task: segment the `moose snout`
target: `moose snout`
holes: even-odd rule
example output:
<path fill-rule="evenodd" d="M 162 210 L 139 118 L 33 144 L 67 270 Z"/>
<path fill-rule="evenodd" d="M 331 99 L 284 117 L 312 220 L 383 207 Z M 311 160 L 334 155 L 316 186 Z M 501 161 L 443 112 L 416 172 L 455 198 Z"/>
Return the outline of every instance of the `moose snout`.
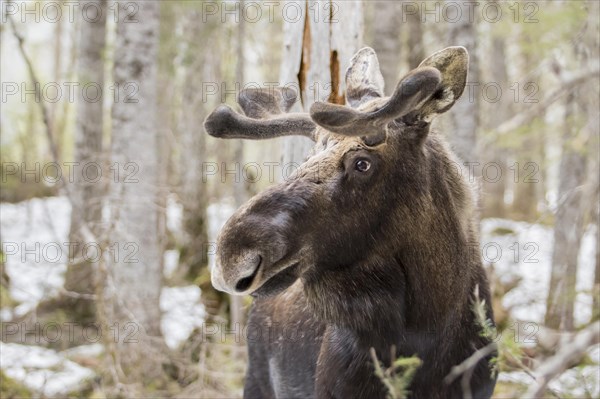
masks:
<path fill-rule="evenodd" d="M 257 249 L 249 249 L 241 251 L 234 256 L 230 256 L 225 263 L 222 255 L 218 256 L 216 265 L 212 272 L 211 278 L 213 286 L 217 289 L 232 294 L 244 294 L 253 284 L 256 280 L 263 262 L 263 255 Z"/>
<path fill-rule="evenodd" d="M 291 232 L 291 215 L 285 210 L 274 210 L 271 200 L 258 196 L 236 212 L 224 225 L 218 237 L 217 244 L 216 264 L 211 273 L 211 278 L 213 285 L 216 289 L 234 295 L 241 295 L 252 294 L 287 265 L 286 260 L 290 252 L 294 252 L 295 248 L 290 237 L 295 237 Z"/>

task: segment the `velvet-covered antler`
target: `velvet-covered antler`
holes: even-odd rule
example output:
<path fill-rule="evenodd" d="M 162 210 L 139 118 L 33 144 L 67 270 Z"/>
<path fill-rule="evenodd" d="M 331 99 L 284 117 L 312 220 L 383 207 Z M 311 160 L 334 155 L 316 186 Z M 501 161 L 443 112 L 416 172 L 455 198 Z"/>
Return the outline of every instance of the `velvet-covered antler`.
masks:
<path fill-rule="evenodd" d="M 302 113 L 286 114 L 296 100 L 296 93 L 290 88 L 278 88 L 276 89 L 246 89 L 241 91 L 239 96 L 238 101 L 245 115 L 237 113 L 230 107 L 226 105 L 219 106 L 205 119 L 204 126 L 207 132 L 212 136 L 220 138 L 236 138 L 257 140 L 292 135 L 301 135 L 314 139 L 314 133 L 316 126 L 308 114 Z"/>

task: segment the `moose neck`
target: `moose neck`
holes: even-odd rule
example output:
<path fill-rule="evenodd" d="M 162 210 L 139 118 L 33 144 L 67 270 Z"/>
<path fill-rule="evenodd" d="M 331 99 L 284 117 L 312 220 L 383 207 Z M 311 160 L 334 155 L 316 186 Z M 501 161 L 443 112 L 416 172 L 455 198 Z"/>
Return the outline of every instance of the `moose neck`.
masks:
<path fill-rule="evenodd" d="M 463 320 L 470 317 L 468 299 L 476 282 L 471 272 L 473 262 L 478 262 L 470 252 L 460 223 L 446 223 L 446 228 L 440 229 L 444 222 L 437 217 L 422 227 L 430 230 L 428 242 L 413 242 L 408 245 L 397 245 L 393 248 L 380 248 L 363 260 L 353 264 L 333 268 L 328 265 L 316 265 L 314 273 L 309 273 L 302 278 L 308 301 L 315 315 L 325 323 L 352 330 L 369 342 L 393 342 L 398 340 L 399 334 L 450 331 L 453 327 L 446 324 L 448 320 Z M 449 245 L 448 237 L 455 237 L 456 243 Z"/>

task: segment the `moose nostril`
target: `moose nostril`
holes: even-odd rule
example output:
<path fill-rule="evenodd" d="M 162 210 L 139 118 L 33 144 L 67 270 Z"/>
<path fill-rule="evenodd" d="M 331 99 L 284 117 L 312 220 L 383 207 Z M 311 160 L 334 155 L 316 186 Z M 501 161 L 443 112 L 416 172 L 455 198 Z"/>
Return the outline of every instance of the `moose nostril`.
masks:
<path fill-rule="evenodd" d="M 234 289 L 238 292 L 242 292 L 248 289 L 250 286 L 255 276 L 256 275 L 253 275 L 239 280 Z"/>
<path fill-rule="evenodd" d="M 262 262 L 262 256 L 258 255 L 255 262 L 256 265 L 251 275 L 248 276 L 241 279 L 237 282 L 235 286 L 235 290 L 238 292 L 242 292 L 247 290 L 251 285 L 258 273 L 260 266 Z"/>

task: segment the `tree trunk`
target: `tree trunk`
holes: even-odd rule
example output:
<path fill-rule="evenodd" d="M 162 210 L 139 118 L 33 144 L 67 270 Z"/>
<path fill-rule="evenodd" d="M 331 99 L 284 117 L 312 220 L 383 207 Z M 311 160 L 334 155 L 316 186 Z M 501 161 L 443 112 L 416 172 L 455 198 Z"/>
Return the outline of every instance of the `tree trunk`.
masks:
<path fill-rule="evenodd" d="M 63 34 L 63 19 L 59 18 L 55 23 L 54 57 L 54 65 L 53 69 L 55 82 L 61 82 L 62 78 L 61 74 L 62 72 L 62 50 L 63 42 L 62 38 Z M 62 147 L 63 143 L 64 129 L 60 129 L 58 122 L 59 118 L 58 111 L 61 102 L 52 102 L 50 105 L 50 122 L 53 128 L 53 132 L 55 135 L 54 139 L 60 159 L 64 156 Z M 64 12 L 60 1 L 57 6 L 60 7 L 61 12 Z M 104 21 L 103 26 L 105 23 L 105 15 L 101 19 Z M 88 22 L 80 21 L 80 23 L 86 24 Z M 80 32 L 83 33 L 81 29 L 85 29 L 80 27 Z M 102 9 L 104 12 L 105 8 Z"/>
<path fill-rule="evenodd" d="M 423 43 L 423 24 L 421 20 L 421 14 L 417 12 L 418 13 L 408 13 L 406 16 L 406 26 L 408 31 L 407 38 L 407 43 L 408 63 L 409 69 L 414 69 L 425 59 L 425 55 Z M 403 1 L 412 5 L 418 4 L 411 1 Z"/>
<path fill-rule="evenodd" d="M 450 26 L 448 37 L 448 46 L 462 46 L 468 49 L 470 59 L 467 86 L 463 95 L 456 103 L 450 113 L 453 124 L 452 134 L 448 134 L 448 139 L 456 154 L 465 162 L 478 162 L 478 157 L 476 152 L 477 132 L 479 125 L 479 103 L 478 98 L 469 98 L 469 84 L 480 84 L 477 38 L 475 13 L 469 11 L 468 3 L 458 3 L 450 1 L 455 7 L 461 8 L 461 17 Z M 472 92 L 479 93 L 478 89 Z"/>
<path fill-rule="evenodd" d="M 185 19 L 186 33 L 186 52 L 183 58 L 185 69 L 183 76 L 181 124 L 182 128 L 181 173 L 181 186 L 180 195 L 182 200 L 184 240 L 180 255 L 180 259 L 186 279 L 199 285 L 201 292 L 201 300 L 206 310 L 205 323 L 214 323 L 228 302 L 227 294 L 215 290 L 211 283 L 207 251 L 215 249 L 210 241 L 208 229 L 209 181 L 203 173 L 203 166 L 207 160 L 208 156 L 206 139 L 207 135 L 202 126 L 208 110 L 216 105 L 204 98 L 202 82 L 218 82 L 222 80 L 220 73 L 220 59 L 203 50 L 205 41 L 210 41 L 212 52 L 221 52 L 219 37 L 213 24 L 197 24 L 201 14 L 200 6 L 190 9 Z"/>
<path fill-rule="evenodd" d="M 94 256 L 81 252 L 86 244 L 96 246 L 101 243 L 86 243 L 81 232 L 82 226 L 86 225 L 96 237 L 100 236 L 101 211 L 105 193 L 102 180 L 96 181 L 97 168 L 93 167 L 94 163 L 99 166 L 103 166 L 102 155 L 103 123 L 103 101 L 92 101 L 80 100 L 77 107 L 75 135 L 75 167 L 74 180 L 71 186 L 72 200 L 71 223 L 69 238 L 74 250 L 67 269 L 65 281 L 65 289 L 78 294 L 95 294 L 96 278 Z M 93 21 L 81 20 L 79 24 L 80 32 L 79 46 L 78 79 L 81 86 L 91 83 L 104 87 L 104 61 L 103 56 L 105 48 L 107 0 L 88 0 L 85 4 L 93 4 L 103 11 L 102 16 Z M 69 309 L 69 314 L 74 314 L 77 322 L 90 323 L 95 320 L 95 303 L 92 299 L 65 297 L 63 307 Z"/>
<path fill-rule="evenodd" d="M 120 17 L 118 22 L 115 48 L 114 81 L 118 89 L 118 100 L 114 103 L 112 111 L 113 124 L 112 133 L 112 168 L 118 170 L 111 182 L 111 214 L 113 225 L 111 240 L 119 250 L 111 258 L 114 289 L 109 298 L 113 300 L 115 321 L 122 336 L 117 343 L 120 366 L 123 370 L 125 378 L 131 381 L 149 381 L 161 374 L 158 357 L 154 356 L 163 344 L 160 329 L 161 314 L 159 304 L 162 280 L 161 260 L 163 255 L 159 233 L 158 187 L 159 171 L 159 133 L 157 127 L 157 63 L 159 28 L 159 2 L 149 1 L 139 2 L 134 17 L 138 23 Z M 119 15 L 128 15 L 125 5 L 119 4 Z M 132 344 L 125 337 L 129 331 L 136 344 Z M 138 89 L 133 97 L 131 87 Z"/>
<path fill-rule="evenodd" d="M 505 204 L 504 200 L 508 167 L 506 159 L 508 155 L 508 150 L 497 145 L 488 147 L 485 158 L 486 162 L 483 179 L 483 217 L 505 217 Z M 502 37 L 498 36 L 492 39 L 492 45 L 490 49 L 490 59 L 496 60 L 490 64 L 490 76 L 491 82 L 497 83 L 501 89 L 509 86 L 505 51 L 505 41 Z M 511 110 L 510 101 L 499 102 L 490 104 L 487 110 L 488 120 L 488 130 L 492 130 L 503 122 L 509 118 Z"/>
<path fill-rule="evenodd" d="M 597 190 L 596 194 L 594 215 L 596 228 L 596 250 L 595 265 L 594 284 L 592 292 L 593 298 L 592 316 L 590 321 L 592 322 L 600 319 L 600 208 L 598 205 L 598 201 L 600 197 Z"/>
<path fill-rule="evenodd" d="M 291 111 L 307 111 L 315 101 L 326 101 L 343 104 L 345 89 L 345 70 L 352 56 L 362 46 L 363 25 L 362 6 L 360 2 L 340 2 L 310 0 L 297 2 L 297 8 L 302 10 L 302 18 L 298 21 L 284 21 L 284 48 L 280 73 L 280 85 L 292 85 L 300 89 L 301 104 L 297 104 Z M 303 137 L 284 137 L 283 167 L 292 169 L 303 162 L 312 146 L 312 141 Z"/>
<path fill-rule="evenodd" d="M 574 305 L 577 293 L 576 288 L 579 250 L 584 229 L 585 215 L 590 212 L 583 204 L 583 198 L 596 198 L 593 186 L 598 184 L 597 176 L 587 187 L 593 187 L 588 191 L 585 187 L 590 143 L 597 143 L 598 132 L 597 105 L 598 94 L 597 85 L 590 84 L 576 88 L 567 95 L 565 109 L 565 132 L 562 140 L 562 153 L 559 176 L 559 191 L 558 208 L 555 221 L 552 268 L 545 321 L 550 328 L 572 330 L 576 328 L 574 320 Z M 589 65 L 590 60 L 597 60 L 598 54 L 597 21 L 592 17 L 598 13 L 598 3 L 588 2 L 585 6 L 593 10 L 588 12 L 588 20 L 583 24 L 580 32 L 573 40 L 573 60 L 579 65 Z M 596 269 L 596 279 L 598 274 Z"/>
<path fill-rule="evenodd" d="M 527 181 L 524 176 L 527 172 L 524 168 L 528 162 L 535 162 L 543 171 L 544 169 L 540 162 L 543 158 L 541 158 L 543 142 L 539 137 L 536 130 L 532 129 L 523 138 L 523 140 L 516 152 L 518 164 L 516 162 L 513 166 L 516 170 L 515 172 L 518 177 L 515 181 L 514 188 L 514 198 L 512 208 L 514 218 L 532 222 L 537 219 L 537 205 L 538 201 L 537 188 L 543 180 L 543 179 L 535 183 Z M 531 46 L 532 38 L 524 33 L 523 40 L 524 44 L 523 48 L 524 68 L 527 73 L 535 68 L 535 55 L 531 54 L 531 50 L 526 49 Z"/>
<path fill-rule="evenodd" d="M 399 73 L 401 57 L 400 30 L 401 24 L 400 3 L 389 1 L 382 1 L 375 4 L 374 25 L 374 29 L 375 39 L 373 43 L 373 47 L 377 54 L 385 84 L 385 95 L 391 95 L 399 78 Z"/>
<path fill-rule="evenodd" d="M 545 322 L 548 327 L 558 329 L 573 330 L 575 326 L 573 316 L 576 291 L 576 281 L 579 249 L 583 232 L 583 224 L 581 208 L 581 185 L 585 182 L 586 160 L 581 149 L 572 147 L 578 132 L 575 128 L 575 94 L 571 93 L 566 97 L 565 132 L 563 136 L 563 152 L 560 165 L 559 188 L 559 202 L 555 221 L 551 279 L 548 296 Z"/>
<path fill-rule="evenodd" d="M 246 43 L 245 37 L 246 33 L 246 23 L 243 13 L 245 0 L 240 0 L 239 7 L 239 19 L 237 33 L 237 46 L 236 50 L 237 54 L 236 72 L 235 81 L 240 87 L 244 87 L 245 81 L 245 55 L 244 51 Z M 243 298 L 236 295 L 229 295 L 230 304 L 231 324 L 235 327 L 243 328 L 245 317 L 243 307 Z M 247 201 L 248 197 L 243 176 L 236 176 L 234 183 L 234 198 L 236 207 L 239 207 Z M 233 163 L 240 163 L 240 171 L 243 167 L 244 151 L 244 140 L 234 140 L 232 144 L 234 148 L 233 155 Z"/>

